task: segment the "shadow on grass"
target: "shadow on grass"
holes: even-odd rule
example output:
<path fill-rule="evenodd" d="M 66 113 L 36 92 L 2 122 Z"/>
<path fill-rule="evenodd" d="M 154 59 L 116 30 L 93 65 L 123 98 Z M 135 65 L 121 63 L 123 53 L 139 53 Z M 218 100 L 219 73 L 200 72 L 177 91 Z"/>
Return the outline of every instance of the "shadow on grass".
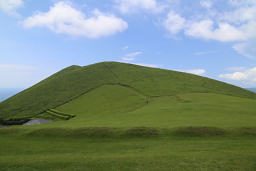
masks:
<path fill-rule="evenodd" d="M 90 127 L 86 128 L 73 129 L 69 128 L 48 128 L 38 129 L 31 132 L 27 134 L 28 136 L 39 137 L 57 137 L 84 138 L 112 138 L 117 136 L 117 132 L 115 128 L 99 127 Z"/>
<path fill-rule="evenodd" d="M 54 137 L 77 137 L 84 138 L 82 137 L 89 138 L 116 138 L 121 137 L 119 138 L 129 137 L 127 138 L 136 137 L 153 137 L 158 136 L 160 135 L 160 131 L 154 128 L 142 127 L 138 127 L 127 129 L 110 128 L 106 127 L 90 127 L 88 128 L 71 129 L 67 128 L 48 128 L 38 129 L 28 133 L 29 136 L 33 136 Z"/>
<path fill-rule="evenodd" d="M 238 128 L 233 131 L 234 133 L 235 134 L 245 136 L 256 136 L 256 127 L 241 127 L 243 128 Z"/>
<path fill-rule="evenodd" d="M 159 130 L 155 128 L 145 127 L 137 127 L 133 128 L 126 130 L 122 133 L 122 136 L 129 137 L 155 137 L 160 135 L 160 131 Z"/>
<path fill-rule="evenodd" d="M 168 129 L 160 129 L 148 127 L 144 127 L 122 128 L 98 127 L 91 127 L 74 129 L 68 128 L 50 128 L 34 129 L 34 130 L 19 128 L 18 127 L 12 128 L 0 128 L 0 135 L 7 135 L 18 134 L 25 135 L 31 137 L 62 137 L 69 138 L 67 137 L 74 138 L 139 138 L 172 137 L 216 137 L 239 136 L 256 136 L 256 128 L 248 128 L 242 127 L 244 128 L 225 129 L 214 127 L 183 127 Z"/>
<path fill-rule="evenodd" d="M 214 127 L 180 127 L 182 128 L 177 128 L 173 131 L 173 135 L 177 136 L 181 136 L 198 137 L 203 137 L 220 136 L 224 136 L 228 134 L 229 133 L 225 130 L 220 128 Z"/>
<path fill-rule="evenodd" d="M 0 135 L 11 135 L 21 133 L 25 131 L 25 129 L 14 127 L 16 128 L 8 127 L 2 127 L 4 128 L 0 128 Z"/>

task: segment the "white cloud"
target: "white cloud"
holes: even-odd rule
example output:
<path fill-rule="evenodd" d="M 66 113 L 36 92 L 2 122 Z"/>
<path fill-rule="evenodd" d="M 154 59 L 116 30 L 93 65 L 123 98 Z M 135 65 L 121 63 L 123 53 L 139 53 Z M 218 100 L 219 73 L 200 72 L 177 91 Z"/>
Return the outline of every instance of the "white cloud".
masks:
<path fill-rule="evenodd" d="M 256 41 L 251 41 L 253 42 L 247 42 L 236 44 L 233 46 L 233 49 L 239 53 L 240 54 L 249 58 L 256 58 L 256 45 L 255 47 Z"/>
<path fill-rule="evenodd" d="M 245 73 L 239 72 L 235 72 L 231 74 L 220 74 L 219 77 L 221 78 L 230 79 L 228 80 L 242 81 L 247 79 L 248 77 Z"/>
<path fill-rule="evenodd" d="M 223 42 L 242 41 L 247 39 L 247 37 L 245 33 L 241 30 L 227 23 L 219 23 L 217 27 L 215 29 L 214 27 L 214 23 L 212 20 L 208 19 L 206 20 L 202 20 L 198 22 L 196 21 L 189 21 L 185 30 L 185 34 L 189 36 L 201 39 L 211 40 L 215 40 Z"/>
<path fill-rule="evenodd" d="M 140 63 L 133 62 L 125 61 L 119 61 L 121 62 L 131 64 L 143 66 L 148 67 L 157 68 L 161 66 L 161 65 L 154 64 Z"/>
<path fill-rule="evenodd" d="M 165 7 L 161 5 L 155 0 L 115 0 L 116 4 L 116 6 L 122 13 L 126 13 L 135 12 L 139 10 L 145 10 L 150 11 L 155 13 L 157 12 L 161 12 L 164 8 Z"/>
<path fill-rule="evenodd" d="M 133 64 L 142 66 L 155 68 L 159 67 L 159 65 L 153 64 L 137 63 L 133 63 Z"/>
<path fill-rule="evenodd" d="M 167 30 L 173 34 L 177 34 L 178 33 L 183 29 L 184 29 L 185 25 L 185 19 L 173 11 L 170 11 L 167 16 L 167 17 L 164 21 L 164 26 Z"/>
<path fill-rule="evenodd" d="M 223 8 L 218 8 L 220 7 L 212 3 L 215 1 L 207 0 L 196 1 L 197 3 L 208 10 L 199 10 L 193 9 L 186 13 L 187 8 L 183 6 L 182 11 L 177 8 L 175 13 L 172 9 L 168 14 L 163 22 L 164 27 L 172 34 L 178 34 L 182 32 L 185 36 L 196 38 L 196 39 L 211 40 L 222 42 L 234 42 L 233 49 L 237 51 L 240 54 L 252 58 L 256 58 L 255 48 L 256 34 L 255 30 L 256 26 L 256 0 L 230 0 L 223 3 Z"/>
<path fill-rule="evenodd" d="M 126 61 L 131 61 L 135 60 L 135 57 L 144 53 L 139 51 L 137 52 L 130 53 L 125 55 L 122 59 Z"/>
<path fill-rule="evenodd" d="M 255 20 L 256 8 L 256 4 L 252 6 L 243 6 L 239 7 L 233 11 L 228 11 L 223 13 L 220 17 L 221 20 L 223 20 L 234 23 L 241 23 L 246 22 L 251 20 Z"/>
<path fill-rule="evenodd" d="M 254 0 L 228 0 L 228 3 L 233 6 L 236 7 L 246 6 L 251 5 L 256 5 L 256 1 Z"/>
<path fill-rule="evenodd" d="M 23 5 L 23 1 L 21 0 L 0 0 L 0 9 L 5 12 L 11 15 L 15 15 L 16 16 L 18 15 L 16 11 L 16 9 L 17 9 Z"/>
<path fill-rule="evenodd" d="M 207 72 L 203 69 L 195 69 L 191 70 L 187 70 L 183 72 L 185 72 L 197 75 L 203 75 Z"/>
<path fill-rule="evenodd" d="M 201 0 L 200 3 L 201 6 L 208 9 L 212 7 L 213 4 L 212 1 L 208 0 Z"/>
<path fill-rule="evenodd" d="M 227 70 L 232 71 L 243 71 L 247 68 L 243 67 L 230 67 L 228 68 L 227 69 Z"/>
<path fill-rule="evenodd" d="M 230 73 L 228 74 L 220 74 L 219 77 L 222 78 L 233 81 L 237 81 L 244 84 L 251 85 L 256 85 L 256 67 L 248 69 L 247 69 L 243 71 Z"/>
<path fill-rule="evenodd" d="M 72 7 L 70 3 L 64 2 L 62 1 L 55 4 L 51 7 L 49 11 L 45 13 L 41 12 L 38 12 L 34 15 L 26 19 L 23 23 L 25 28 L 40 27 L 45 27 L 56 33 L 66 34 L 76 36 L 84 36 L 90 38 L 96 38 L 111 35 L 116 33 L 121 32 L 127 29 L 128 25 L 125 21 L 111 14 L 107 14 L 103 13 L 96 9 L 93 13 L 93 16 L 89 17 L 85 17 L 85 15 L 80 11 Z"/>

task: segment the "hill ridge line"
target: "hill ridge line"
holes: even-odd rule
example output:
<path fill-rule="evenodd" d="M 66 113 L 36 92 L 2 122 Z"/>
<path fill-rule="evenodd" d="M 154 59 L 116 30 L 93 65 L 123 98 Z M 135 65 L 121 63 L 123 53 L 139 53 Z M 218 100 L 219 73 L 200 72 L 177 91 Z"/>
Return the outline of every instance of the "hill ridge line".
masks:
<path fill-rule="evenodd" d="M 109 71 L 117 81 L 119 84 L 120 82 L 120 81 L 117 75 L 113 72 L 109 66 L 108 67 L 106 63 L 103 63 L 103 65 L 108 71 L 109 69 Z"/>

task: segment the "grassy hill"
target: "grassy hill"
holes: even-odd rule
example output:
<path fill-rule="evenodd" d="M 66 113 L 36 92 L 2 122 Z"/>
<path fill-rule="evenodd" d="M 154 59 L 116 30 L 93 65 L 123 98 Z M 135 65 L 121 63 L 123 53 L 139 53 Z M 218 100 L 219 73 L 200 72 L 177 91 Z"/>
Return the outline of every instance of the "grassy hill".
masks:
<path fill-rule="evenodd" d="M 113 85 L 127 88 L 122 91 L 132 91 L 149 100 L 154 97 L 173 96 L 190 93 L 210 93 L 226 95 L 245 98 L 255 99 L 256 95 L 249 91 L 225 83 L 210 79 L 190 74 L 180 72 L 144 67 L 135 65 L 113 62 L 104 62 L 83 67 L 77 66 L 71 66 L 55 74 L 26 90 L 0 103 L 0 118 L 5 119 L 30 117 L 34 117 L 45 112 L 46 110 L 56 108 L 86 94 L 99 88 L 105 85 Z M 100 96 L 95 96 L 93 100 L 100 98 Z M 122 98 L 126 98 L 125 92 Z M 135 109 L 138 104 L 136 103 L 134 107 Z M 108 89 L 101 91 L 109 91 Z M 111 102 L 115 103 L 115 99 Z M 101 105 L 105 105 L 103 101 Z M 147 99 L 143 101 L 146 103 Z"/>
<path fill-rule="evenodd" d="M 256 94 L 235 86 L 207 78 L 185 73 L 114 62 L 104 62 L 83 67 L 77 66 L 71 66 L 57 73 L 26 90 L 0 103 L 0 118 L 4 121 L 10 123 L 24 122 L 33 118 L 53 119 L 53 123 L 29 126 L 16 126 L 0 128 L 0 170 L 119 170 L 126 171 L 141 170 L 158 171 L 169 170 L 205 170 L 209 171 L 222 170 L 256 170 L 255 162 L 256 158 Z"/>

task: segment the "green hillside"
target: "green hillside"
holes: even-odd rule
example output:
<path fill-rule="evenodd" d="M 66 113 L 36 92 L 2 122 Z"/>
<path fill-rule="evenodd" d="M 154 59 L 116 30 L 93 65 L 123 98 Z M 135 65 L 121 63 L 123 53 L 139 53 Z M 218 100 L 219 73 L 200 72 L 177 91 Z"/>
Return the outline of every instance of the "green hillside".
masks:
<path fill-rule="evenodd" d="M 131 91 L 125 91 L 125 88 L 116 86 L 104 86 L 100 88 L 80 97 L 69 103 L 58 107 L 57 109 L 69 113 L 75 113 L 76 117 L 67 122 L 57 122 L 51 125 L 53 127 L 57 126 L 70 127 L 107 127 L 138 127 L 143 126 L 150 127 L 171 128 L 175 127 L 198 126 L 205 126 L 225 128 L 234 127 L 254 127 L 256 119 L 256 100 L 209 93 L 192 93 L 180 95 L 151 98 L 148 105 L 144 98 Z"/>
<path fill-rule="evenodd" d="M 123 104 L 127 103 L 130 109 L 133 110 L 139 106 L 141 106 L 155 97 L 173 96 L 191 93 L 210 93 L 226 95 L 245 98 L 255 99 L 256 95 L 249 91 L 225 83 L 202 77 L 190 74 L 179 72 L 145 67 L 129 64 L 113 62 L 104 62 L 83 67 L 77 66 L 71 66 L 53 75 L 30 88 L 0 103 L 0 119 L 8 119 L 30 117 L 35 117 L 43 113 L 49 109 L 57 108 L 77 98 L 82 98 L 92 91 L 112 91 L 122 91 L 123 95 L 121 99 L 126 97 L 126 95 L 132 92 L 138 97 L 134 97 L 136 102 L 130 104 L 129 99 Z M 103 85 L 108 85 L 119 86 L 119 89 L 108 90 L 108 86 L 104 89 Z M 92 97 L 95 103 L 102 96 L 96 94 L 95 97 Z M 110 103 L 115 103 L 120 100 L 114 98 Z M 122 105 L 117 107 L 124 108 L 121 110 L 126 110 Z M 104 106 L 104 100 L 100 104 Z M 145 101 L 140 101 L 142 97 Z M 79 108 L 73 112 L 78 112 Z M 101 110 L 100 106 L 97 110 Z M 86 111 L 80 110 L 83 111 L 86 115 Z M 102 90 L 95 90 L 99 88 Z"/>
<path fill-rule="evenodd" d="M 205 170 L 210 171 L 225 170 L 256 170 L 256 107 L 256 94 L 238 87 L 207 78 L 185 73 L 114 62 L 105 62 L 83 67 L 71 66 L 57 73 L 26 90 L 0 103 L 0 170 L 82 170 L 115 170 L 130 171 L 137 170 L 142 171 L 146 170 L 153 171 L 173 170 L 178 171 Z M 47 124 L 1 127 L 1 124 L 19 124 L 35 118 L 54 120 Z"/>

